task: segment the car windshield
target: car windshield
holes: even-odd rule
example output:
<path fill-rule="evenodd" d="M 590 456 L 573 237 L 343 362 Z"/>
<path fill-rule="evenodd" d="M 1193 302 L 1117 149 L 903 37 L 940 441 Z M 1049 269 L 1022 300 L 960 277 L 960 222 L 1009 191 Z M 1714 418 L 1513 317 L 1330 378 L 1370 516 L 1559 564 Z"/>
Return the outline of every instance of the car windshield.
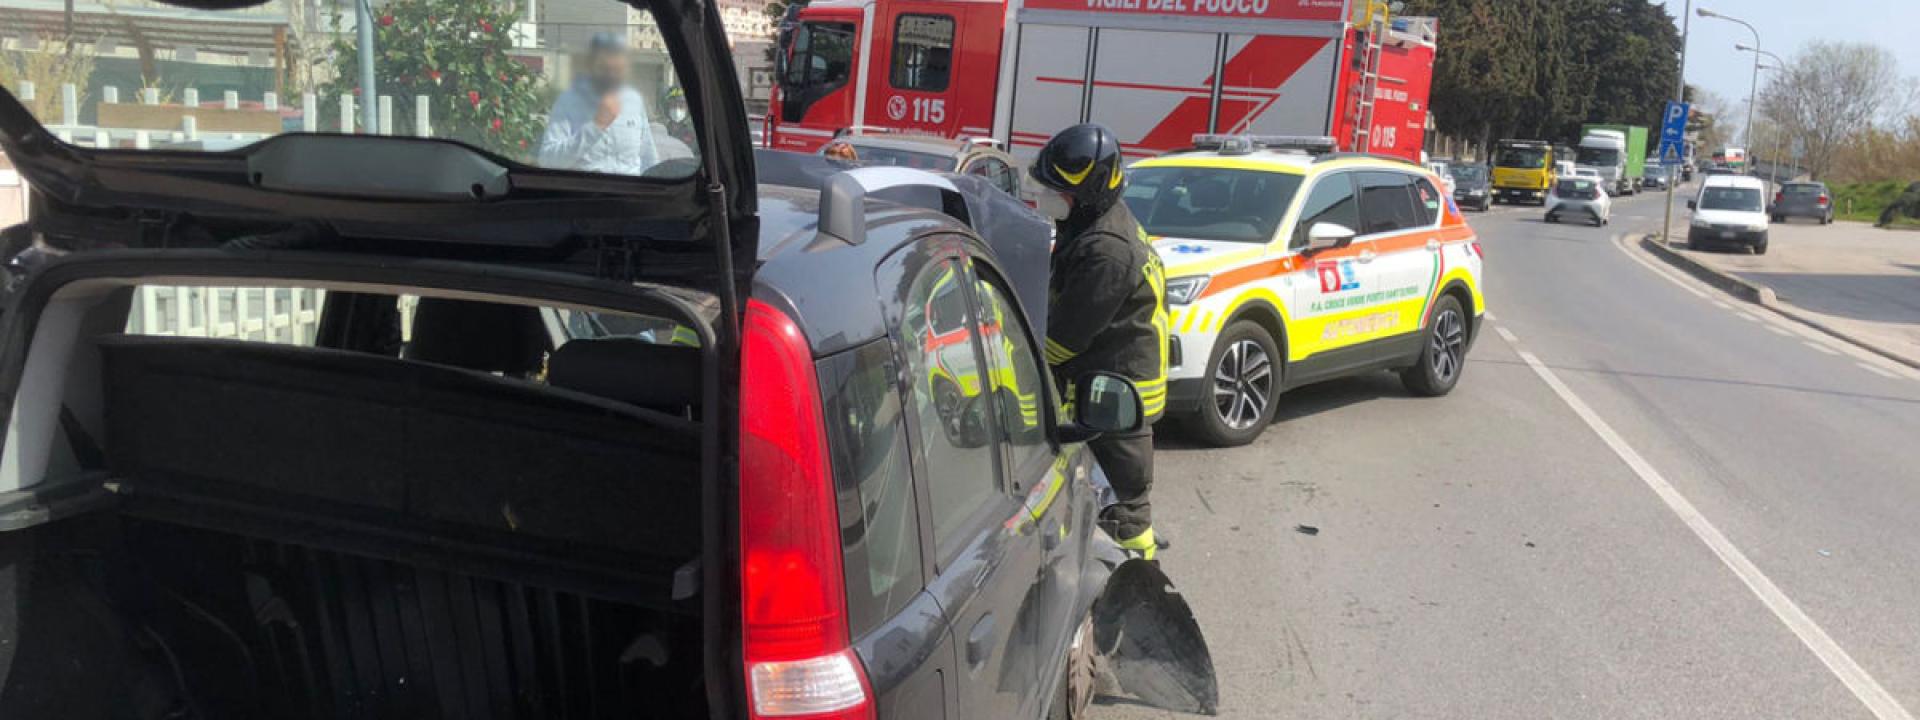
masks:
<path fill-rule="evenodd" d="M 41 123 L 65 141 L 82 146 L 131 150 L 224 151 L 284 133 L 357 133 L 456 140 L 528 165 L 607 174 L 684 177 L 698 167 L 696 137 L 674 65 L 650 11 L 609 0 L 573 0 L 568 22 L 545 22 L 525 3 L 454 0 L 387 0 L 367 6 L 290 0 L 234 10 L 194 10 L 142 0 L 58 4 L 37 0 L 0 0 L 0 37 L 12 51 L 0 54 L 0 78 Z"/>
<path fill-rule="evenodd" d="M 1699 202 L 1699 208 L 1706 210 L 1720 210 L 1758 212 L 1762 211 L 1762 195 L 1760 189 L 1741 187 L 1710 187 L 1705 189 Z"/>
<path fill-rule="evenodd" d="M 855 148 L 859 164 L 873 166 L 894 166 L 933 171 L 950 172 L 955 171 L 956 161 L 955 156 L 866 144 L 855 141 L 848 143 Z"/>
<path fill-rule="evenodd" d="M 1448 172 L 1457 182 L 1471 182 L 1483 179 L 1486 174 L 1485 169 L 1478 165 L 1468 165 L 1456 164 L 1448 166 Z"/>
<path fill-rule="evenodd" d="M 1265 242 L 1271 240 L 1301 183 L 1300 175 L 1259 170 L 1183 167 L 1148 167 L 1131 170 L 1124 200 L 1149 235 L 1238 242 Z"/>
<path fill-rule="evenodd" d="M 1546 149 L 1534 148 L 1511 147 L 1502 149 L 1497 156 L 1496 165 L 1500 167 L 1519 168 L 1538 168 L 1544 165 L 1547 154 Z"/>
<path fill-rule="evenodd" d="M 1582 147 L 1577 150 L 1577 162 L 1584 165 L 1601 166 L 1606 166 L 1610 167 L 1616 165 L 1620 154 L 1618 150 L 1611 149 L 1593 148 Z"/>

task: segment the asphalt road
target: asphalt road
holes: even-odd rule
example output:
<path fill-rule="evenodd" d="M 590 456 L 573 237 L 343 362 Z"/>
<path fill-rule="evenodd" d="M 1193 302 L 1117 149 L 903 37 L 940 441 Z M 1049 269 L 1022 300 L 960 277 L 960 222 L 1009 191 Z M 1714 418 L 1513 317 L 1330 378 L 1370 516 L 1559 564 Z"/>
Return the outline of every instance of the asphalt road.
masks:
<path fill-rule="evenodd" d="M 1387 374 L 1327 383 L 1284 396 L 1278 422 L 1254 446 L 1203 451 L 1163 438 L 1157 461 L 1156 520 L 1177 542 L 1162 563 L 1193 604 L 1211 643 L 1222 686 L 1222 716 L 1240 718 L 1909 718 L 1920 706 L 1920 435 L 1920 376 L 1694 284 L 1616 241 L 1617 235 L 1659 227 L 1659 195 L 1620 200 L 1608 229 L 1543 224 L 1538 209 L 1501 208 L 1472 217 L 1486 254 L 1491 315 L 1456 392 L 1442 399 L 1413 399 Z M 1106 697 L 1093 715 L 1102 719 L 1163 717 L 1162 713 Z"/>

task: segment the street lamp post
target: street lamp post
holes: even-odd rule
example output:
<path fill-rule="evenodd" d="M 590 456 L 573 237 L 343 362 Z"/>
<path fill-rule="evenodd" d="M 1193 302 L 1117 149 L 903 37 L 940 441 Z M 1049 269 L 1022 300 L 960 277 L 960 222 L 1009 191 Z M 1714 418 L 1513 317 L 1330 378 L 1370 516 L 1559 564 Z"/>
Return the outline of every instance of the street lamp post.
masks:
<path fill-rule="evenodd" d="M 1675 101 L 1685 103 L 1685 77 L 1688 36 L 1690 32 L 1690 22 L 1692 14 L 1692 0 L 1685 0 L 1685 10 L 1681 17 L 1683 24 L 1679 62 L 1679 70 L 1676 78 Z M 1666 200 L 1661 241 L 1671 245 L 1671 222 L 1673 211 L 1673 198 L 1677 179 L 1669 174 L 1666 184 Z M 1685 133 L 1683 127 L 1682 138 L 1683 148 L 1685 143 Z"/>
<path fill-rule="evenodd" d="M 1756 52 L 1754 60 L 1754 67 L 1751 74 L 1750 91 L 1746 123 L 1745 140 L 1748 144 L 1752 144 L 1753 118 L 1754 105 L 1757 98 L 1757 77 L 1759 69 L 1759 56 Z M 1754 37 L 1753 47 L 1757 50 L 1761 43 L 1759 34 L 1756 28 L 1746 21 L 1713 11 L 1706 8 L 1700 8 L 1697 13 L 1702 17 L 1718 18 L 1739 24 L 1747 28 Z M 1748 163 L 1747 171 L 1749 175 L 1753 174 L 1752 163 Z"/>
<path fill-rule="evenodd" d="M 1779 71 L 1784 70 L 1787 64 L 1785 60 L 1778 55 L 1760 48 L 1736 43 L 1735 48 L 1739 51 L 1755 53 L 1755 73 L 1759 70 L 1770 70 Z M 1784 129 L 1776 126 L 1776 150 L 1773 161 L 1770 165 L 1770 182 L 1777 180 L 1777 165 Z M 1759 58 L 1762 54 L 1773 60 L 1777 64 L 1772 66 L 1760 65 Z M 1750 114 L 1753 107 L 1758 101 L 1757 88 L 1749 98 Z"/>

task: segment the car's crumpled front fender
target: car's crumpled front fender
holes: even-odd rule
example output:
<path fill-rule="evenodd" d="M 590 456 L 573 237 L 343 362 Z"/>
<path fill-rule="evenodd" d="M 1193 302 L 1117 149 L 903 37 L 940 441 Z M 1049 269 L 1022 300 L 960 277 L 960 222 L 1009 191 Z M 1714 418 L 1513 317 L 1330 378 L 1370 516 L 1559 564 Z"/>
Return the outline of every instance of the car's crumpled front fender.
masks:
<path fill-rule="evenodd" d="M 1107 570 L 1102 588 L 1092 605 L 1095 644 L 1119 688 L 1147 705 L 1172 711 L 1210 715 L 1217 714 L 1218 684 L 1210 652 L 1191 608 L 1161 569 L 1152 562 L 1129 556 L 1102 533 L 1092 547 L 1097 563 L 1089 563 Z"/>

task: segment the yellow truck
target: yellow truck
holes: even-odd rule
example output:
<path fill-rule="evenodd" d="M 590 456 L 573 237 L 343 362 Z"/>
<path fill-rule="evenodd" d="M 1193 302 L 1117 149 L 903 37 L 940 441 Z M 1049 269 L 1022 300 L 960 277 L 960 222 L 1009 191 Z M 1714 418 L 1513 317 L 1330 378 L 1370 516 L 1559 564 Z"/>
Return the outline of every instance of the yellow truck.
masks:
<path fill-rule="evenodd" d="M 1555 154 L 1550 143 L 1531 140 L 1501 140 L 1496 143 L 1493 159 L 1492 181 L 1493 195 L 1496 201 L 1544 204 L 1548 191 L 1555 179 Z"/>

